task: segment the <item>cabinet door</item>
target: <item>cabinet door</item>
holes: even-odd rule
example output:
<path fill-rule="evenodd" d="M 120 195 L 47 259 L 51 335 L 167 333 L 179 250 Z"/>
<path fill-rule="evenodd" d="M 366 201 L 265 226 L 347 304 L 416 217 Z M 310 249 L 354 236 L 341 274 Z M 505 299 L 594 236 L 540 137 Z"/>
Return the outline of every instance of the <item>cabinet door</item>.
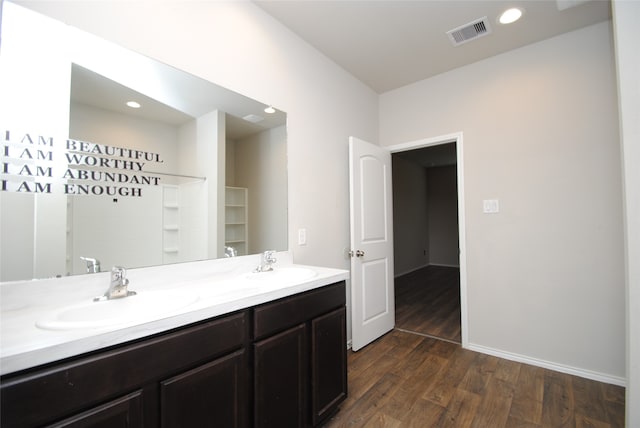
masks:
<path fill-rule="evenodd" d="M 308 380 L 308 348 L 306 328 L 304 323 L 254 344 L 254 404 L 254 427 L 292 428 L 308 426 L 307 414 Z"/>
<path fill-rule="evenodd" d="M 346 308 L 341 308 L 311 321 L 311 369 L 312 375 L 311 396 L 313 425 L 315 426 L 332 414 L 347 395 L 347 375 L 346 334 Z"/>
<path fill-rule="evenodd" d="M 245 351 L 240 350 L 162 382 L 160 388 L 161 428 L 167 428 L 174 427 L 178 428 L 195 427 L 243 427 L 247 425 L 248 404 L 247 371 Z"/>
<path fill-rule="evenodd" d="M 143 427 L 141 391 L 137 391 L 126 396 L 89 410 L 60 422 L 47 426 L 51 428 L 86 428 L 134 428 Z"/>

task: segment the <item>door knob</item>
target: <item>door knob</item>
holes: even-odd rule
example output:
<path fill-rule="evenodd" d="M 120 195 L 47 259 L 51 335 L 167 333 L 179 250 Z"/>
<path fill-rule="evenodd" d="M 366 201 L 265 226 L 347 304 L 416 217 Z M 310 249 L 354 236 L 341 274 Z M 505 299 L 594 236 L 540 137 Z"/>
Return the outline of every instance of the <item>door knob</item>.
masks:
<path fill-rule="evenodd" d="M 356 250 L 355 253 L 352 249 L 350 252 L 349 250 L 349 256 L 352 257 L 363 257 L 365 254 L 365 252 L 361 250 Z"/>

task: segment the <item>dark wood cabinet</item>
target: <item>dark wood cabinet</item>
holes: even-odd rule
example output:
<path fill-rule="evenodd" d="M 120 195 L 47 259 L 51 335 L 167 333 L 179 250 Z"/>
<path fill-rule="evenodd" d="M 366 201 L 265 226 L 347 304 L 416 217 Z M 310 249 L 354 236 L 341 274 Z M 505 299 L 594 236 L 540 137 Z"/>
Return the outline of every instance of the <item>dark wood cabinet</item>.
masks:
<path fill-rule="evenodd" d="M 67 419 L 47 426 L 51 428 L 137 428 L 144 427 L 142 412 L 142 391 L 135 391 L 135 392 L 102 405 L 96 407 Z"/>
<path fill-rule="evenodd" d="M 254 338 L 261 339 L 254 344 L 254 377 L 255 381 L 254 398 L 254 427 L 303 427 L 319 425 L 338 409 L 339 405 L 347 396 L 345 284 L 341 282 L 336 284 L 282 299 L 256 307 L 254 311 Z"/>
<path fill-rule="evenodd" d="M 246 427 L 246 416 L 249 412 L 247 396 L 246 365 L 245 350 L 243 349 L 161 382 L 160 391 L 160 426 L 164 428 L 205 427 Z"/>
<path fill-rule="evenodd" d="M 213 362 L 225 361 L 224 356 L 232 357 L 240 350 L 244 350 L 249 342 L 249 322 L 250 312 L 247 310 L 185 327 L 166 333 L 54 364 L 3 377 L 0 388 L 1 413 L 0 424 L 3 428 L 20 427 L 36 427 L 68 423 L 74 426 L 101 426 L 98 418 L 112 416 L 113 426 L 137 426 L 152 427 L 159 426 L 160 390 L 162 382 Z M 232 364 L 218 366 L 228 370 L 227 379 L 247 383 L 246 377 L 233 378 L 238 368 Z M 130 401 L 119 404 L 117 399 L 124 396 L 132 397 Z M 228 384 L 223 387 L 237 387 L 246 392 L 246 386 Z M 137 417 L 138 400 L 140 400 L 142 417 Z M 141 390 L 140 398 L 128 395 Z M 248 368 L 245 359 L 242 370 L 246 372 Z M 223 388 L 212 385 L 210 389 Z"/>
<path fill-rule="evenodd" d="M 263 428 L 300 427 L 306 426 L 308 387 L 306 380 L 308 376 L 308 342 L 305 324 L 301 324 L 288 330 L 258 342 L 254 344 L 254 397 L 255 403 L 254 426 Z"/>
<path fill-rule="evenodd" d="M 335 412 L 340 404 L 347 397 L 347 373 L 346 338 L 346 309 L 342 307 L 311 321 L 311 392 L 312 420 L 314 427 Z"/>
<path fill-rule="evenodd" d="M 346 356 L 345 283 L 341 282 L 198 323 L 168 332 L 54 363 L 3 376 L 0 380 L 0 425 L 4 428 L 21 427 L 126 428 L 149 427 L 302 427 L 320 425 L 346 397 Z"/>

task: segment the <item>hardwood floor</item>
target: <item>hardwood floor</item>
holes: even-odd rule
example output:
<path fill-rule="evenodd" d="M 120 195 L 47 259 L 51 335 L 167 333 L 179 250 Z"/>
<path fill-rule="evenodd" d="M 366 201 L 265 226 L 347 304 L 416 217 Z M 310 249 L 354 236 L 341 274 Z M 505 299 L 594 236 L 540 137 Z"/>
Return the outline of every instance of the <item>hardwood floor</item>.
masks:
<path fill-rule="evenodd" d="M 461 343 L 460 314 L 460 298 L 459 269 L 452 267 L 429 266 L 396 278 L 395 282 L 396 316 L 396 328 L 436 337 Z"/>
<path fill-rule="evenodd" d="M 463 349 L 456 344 L 402 331 L 394 330 L 356 353 L 349 351 L 348 364 L 349 395 L 338 413 L 326 424 L 326 428 L 349 427 L 469 427 L 491 428 L 512 427 L 592 427 L 599 428 L 624 426 L 624 388 L 588 380 L 498 358 Z"/>

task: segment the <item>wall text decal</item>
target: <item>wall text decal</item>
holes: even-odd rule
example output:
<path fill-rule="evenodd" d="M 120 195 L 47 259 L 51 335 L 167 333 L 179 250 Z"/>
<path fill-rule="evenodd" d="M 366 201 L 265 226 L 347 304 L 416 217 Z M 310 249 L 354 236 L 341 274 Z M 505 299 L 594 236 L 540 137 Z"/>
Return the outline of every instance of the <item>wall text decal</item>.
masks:
<path fill-rule="evenodd" d="M 164 163 L 159 153 L 122 147 L 99 144 L 66 138 L 62 139 L 26 133 L 13 133 L 6 129 L 2 134 L 2 157 L 0 167 L 0 191 L 23 193 L 111 196 L 123 196 L 142 197 L 143 186 L 159 186 L 161 178 L 144 170 L 145 166 L 150 163 L 160 164 Z"/>

